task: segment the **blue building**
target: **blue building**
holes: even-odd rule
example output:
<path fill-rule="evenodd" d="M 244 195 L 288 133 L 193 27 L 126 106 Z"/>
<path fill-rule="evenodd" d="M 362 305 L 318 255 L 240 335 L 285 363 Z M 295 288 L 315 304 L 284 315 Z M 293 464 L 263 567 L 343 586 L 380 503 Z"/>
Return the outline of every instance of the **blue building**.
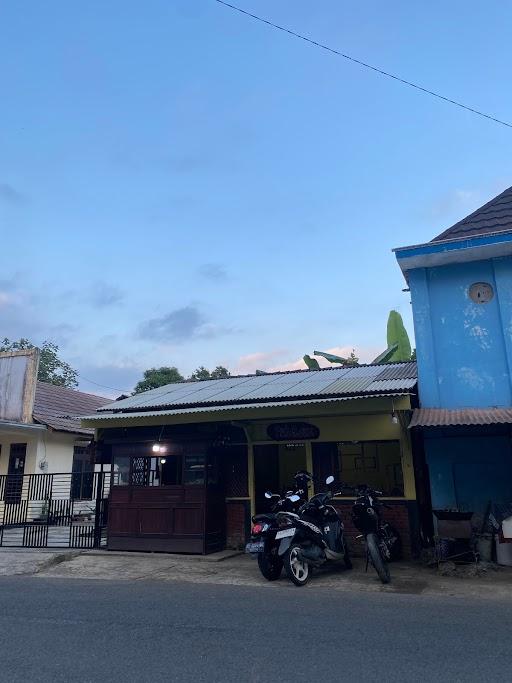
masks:
<path fill-rule="evenodd" d="M 430 492 L 433 509 L 456 508 L 481 514 L 489 502 L 500 503 L 512 501 L 512 207 L 512 187 L 426 244 L 395 249 L 396 257 L 410 288 L 413 311 L 417 353 L 420 407 L 414 412 L 410 427 L 422 430 L 425 461 L 430 481 Z"/>

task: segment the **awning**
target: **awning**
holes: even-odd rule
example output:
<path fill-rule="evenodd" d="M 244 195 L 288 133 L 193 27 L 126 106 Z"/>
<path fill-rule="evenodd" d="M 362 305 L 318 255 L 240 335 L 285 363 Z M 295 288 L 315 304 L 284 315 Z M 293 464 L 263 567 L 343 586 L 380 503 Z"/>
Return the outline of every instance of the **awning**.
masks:
<path fill-rule="evenodd" d="M 407 399 L 408 405 L 410 394 L 402 393 L 393 393 L 368 396 L 358 396 L 290 401 L 279 401 L 243 404 L 232 404 L 221 406 L 208 406 L 176 408 L 171 410 L 153 410 L 112 413 L 101 412 L 81 417 L 82 424 L 94 427 L 106 427 L 132 420 L 150 420 L 156 425 L 160 419 L 184 416 L 207 416 L 206 421 L 224 421 L 232 419 L 232 414 L 239 411 L 243 411 L 246 417 L 251 419 L 253 413 L 258 420 L 258 413 L 267 409 L 278 411 L 289 407 L 306 408 L 321 406 L 327 409 L 339 407 L 343 403 L 359 400 L 367 401 L 378 400 L 383 398 L 394 399 L 394 406 L 396 410 L 409 409 L 409 405 L 403 406 L 398 403 L 401 399 Z M 389 411 L 391 411 L 393 404 L 388 399 Z M 298 412 L 299 416 L 303 416 L 304 412 Z"/>
<path fill-rule="evenodd" d="M 467 408 L 454 410 L 431 408 L 421 408 L 415 410 L 408 428 L 419 427 L 439 427 L 469 425 L 481 425 L 504 424 L 512 423 L 512 408 L 491 408 L 487 409 L 473 408 Z"/>

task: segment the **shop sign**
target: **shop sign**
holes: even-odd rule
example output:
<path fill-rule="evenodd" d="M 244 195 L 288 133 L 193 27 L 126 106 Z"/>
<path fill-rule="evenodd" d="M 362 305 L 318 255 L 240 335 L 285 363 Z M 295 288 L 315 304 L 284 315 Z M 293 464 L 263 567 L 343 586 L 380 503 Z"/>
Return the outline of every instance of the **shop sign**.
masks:
<path fill-rule="evenodd" d="M 291 422 L 287 423 L 278 423 L 272 424 L 267 427 L 267 433 L 270 438 L 277 441 L 303 441 L 307 440 L 318 439 L 320 435 L 320 430 L 314 425 L 303 422 Z"/>

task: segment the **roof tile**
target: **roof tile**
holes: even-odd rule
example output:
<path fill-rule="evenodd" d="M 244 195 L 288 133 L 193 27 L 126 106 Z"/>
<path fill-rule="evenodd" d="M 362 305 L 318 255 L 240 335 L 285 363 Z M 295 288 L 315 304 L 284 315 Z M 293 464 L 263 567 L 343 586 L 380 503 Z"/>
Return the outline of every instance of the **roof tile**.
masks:
<path fill-rule="evenodd" d="M 87 435 L 92 435 L 94 430 L 81 427 L 79 416 L 88 412 L 92 412 L 105 405 L 110 399 L 72 389 L 38 381 L 36 389 L 33 413 L 34 420 L 46 425 L 55 430 Z"/>
<path fill-rule="evenodd" d="M 512 187 L 510 187 L 468 216 L 446 230 L 432 240 L 432 242 L 489 234 L 492 233 L 512 231 Z"/>

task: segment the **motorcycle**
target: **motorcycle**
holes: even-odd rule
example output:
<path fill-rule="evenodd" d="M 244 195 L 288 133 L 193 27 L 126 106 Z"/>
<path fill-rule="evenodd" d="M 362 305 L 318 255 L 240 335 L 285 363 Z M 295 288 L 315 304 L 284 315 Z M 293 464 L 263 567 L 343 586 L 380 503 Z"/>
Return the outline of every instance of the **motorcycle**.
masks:
<path fill-rule="evenodd" d="M 277 514 L 283 512 L 294 513 L 307 500 L 308 492 L 308 485 L 312 478 L 310 474 L 300 470 L 294 477 L 294 487 L 281 495 L 272 493 L 268 491 L 264 494 L 267 500 L 277 499 L 272 508 L 272 512 L 254 515 L 252 519 L 253 524 L 250 539 L 245 548 L 246 552 L 257 558 L 258 566 L 263 577 L 270 581 L 279 579 L 283 566 L 283 560 L 278 554 L 279 541 L 275 541 L 279 528 L 277 522 Z"/>
<path fill-rule="evenodd" d="M 391 579 L 388 562 L 400 558 L 402 546 L 401 539 L 397 530 L 382 518 L 381 511 L 383 507 L 388 507 L 377 498 L 382 493 L 366 485 L 361 485 L 355 488 L 356 498 L 352 508 L 352 519 L 354 526 L 364 535 L 366 546 L 366 571 L 371 562 L 383 584 L 388 584 Z"/>
<path fill-rule="evenodd" d="M 277 522 L 280 527 L 275 539 L 280 541 L 278 556 L 282 559 L 287 576 L 297 586 L 304 586 L 309 579 L 313 567 L 319 567 L 326 563 L 344 561 L 346 569 L 351 569 L 352 565 L 344 536 L 344 527 L 340 514 L 329 502 L 333 496 L 340 494 L 343 487 L 341 483 L 334 487 L 329 488 L 327 492 L 316 494 L 307 502 L 302 505 L 297 513 L 283 511 L 276 514 Z M 326 483 L 331 484 L 335 481 L 331 476 Z"/>

